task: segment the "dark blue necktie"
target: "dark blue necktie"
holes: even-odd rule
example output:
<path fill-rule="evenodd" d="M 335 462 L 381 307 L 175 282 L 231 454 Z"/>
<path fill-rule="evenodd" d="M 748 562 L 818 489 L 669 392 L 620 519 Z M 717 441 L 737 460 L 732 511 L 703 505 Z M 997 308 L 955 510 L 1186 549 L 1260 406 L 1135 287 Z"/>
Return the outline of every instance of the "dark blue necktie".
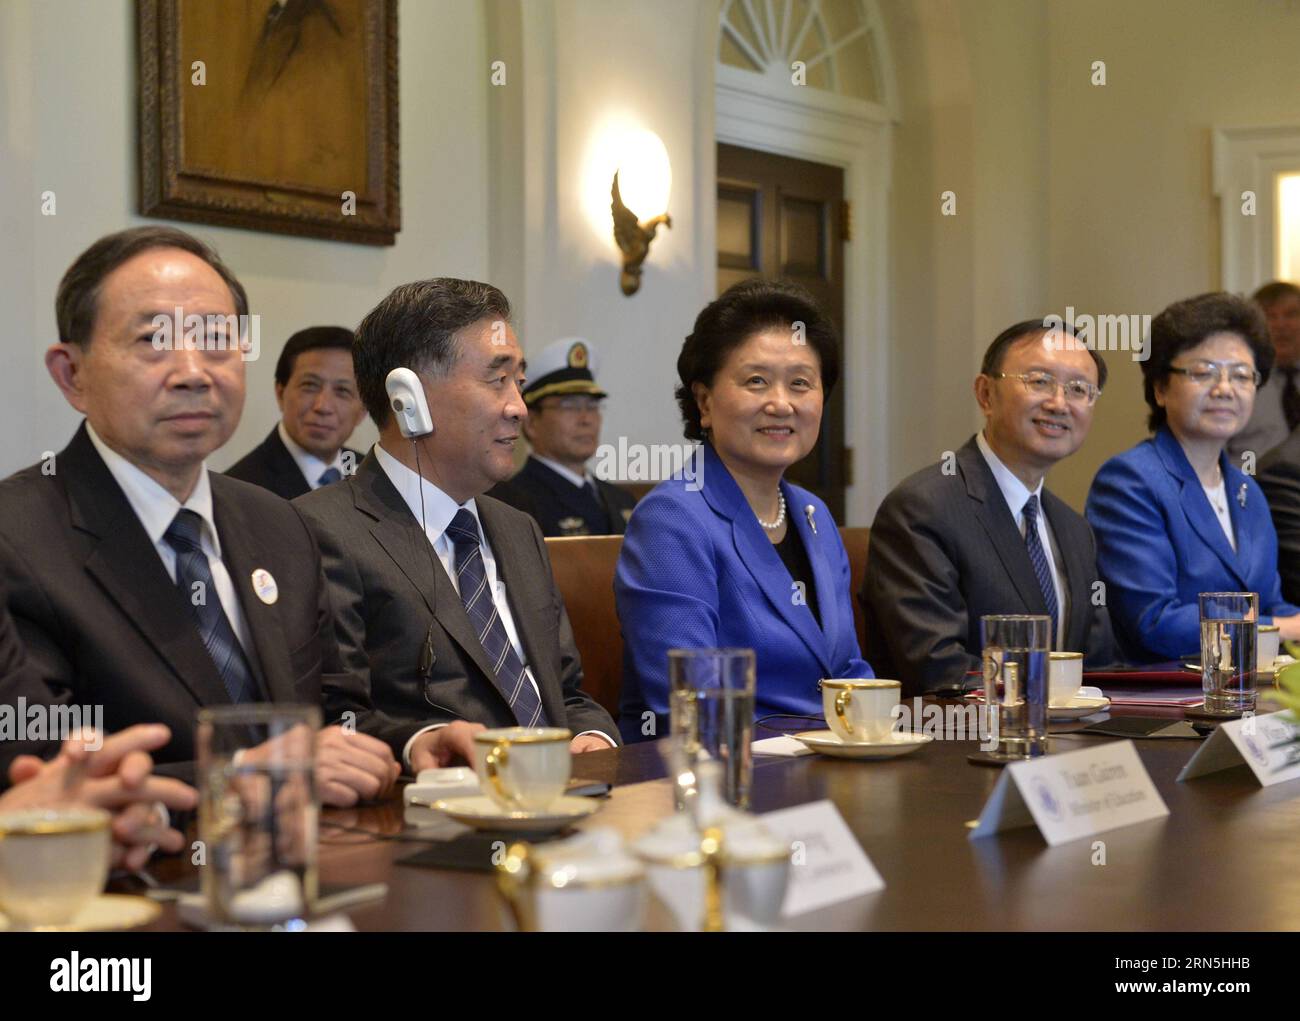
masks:
<path fill-rule="evenodd" d="M 254 701 L 257 688 L 247 660 L 221 603 L 207 557 L 200 544 L 201 518 L 195 511 L 181 509 L 163 536 L 176 553 L 176 585 L 190 606 L 201 638 L 233 703 Z"/>
<path fill-rule="evenodd" d="M 471 511 L 461 508 L 445 531 L 453 543 L 455 568 L 461 601 L 489 660 L 494 664 L 494 682 L 510 706 L 519 724 L 527 727 L 546 726 L 547 720 L 537 691 L 526 675 L 526 668 L 514 651 L 488 585 L 480 545 L 478 521 Z"/>
<path fill-rule="evenodd" d="M 1051 645 L 1055 647 L 1059 623 L 1058 619 L 1059 609 L 1048 560 L 1048 555 L 1043 546 L 1037 526 L 1039 507 L 1038 494 L 1032 494 L 1024 505 L 1023 512 L 1025 523 L 1025 540 L 1030 560 L 1036 577 L 1043 594 L 1052 623 Z"/>
<path fill-rule="evenodd" d="M 338 468 L 331 466 L 324 471 L 317 480 L 319 486 L 323 487 L 333 483 L 341 479 L 342 475 Z"/>

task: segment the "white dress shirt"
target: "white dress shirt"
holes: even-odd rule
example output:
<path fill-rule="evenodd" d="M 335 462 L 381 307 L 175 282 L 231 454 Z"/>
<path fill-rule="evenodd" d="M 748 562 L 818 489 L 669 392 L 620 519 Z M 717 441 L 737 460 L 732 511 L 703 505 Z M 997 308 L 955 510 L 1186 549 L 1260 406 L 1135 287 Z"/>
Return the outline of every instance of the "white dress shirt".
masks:
<path fill-rule="evenodd" d="M 458 578 L 454 558 L 454 546 L 446 531 L 456 514 L 463 507 L 436 485 L 421 477 L 377 444 L 374 448 L 376 459 L 407 505 L 416 521 L 421 521 L 423 513 L 424 530 L 451 584 L 459 596 Z M 495 556 L 479 520 L 480 547 L 486 580 L 499 616 L 515 654 L 525 666 L 525 676 L 541 699 L 540 691 L 520 640 L 510 607 L 504 582 L 499 578 Z M 411 745 L 420 734 L 446 724 L 435 724 L 419 731 L 410 738 L 403 750 L 403 760 L 409 769 Z M 472 498 L 463 505 L 478 520 L 476 501 Z M 614 746 L 616 742 L 600 731 L 585 731 L 600 736 Z M 420 503 L 423 489 L 423 509 Z"/>
<path fill-rule="evenodd" d="M 294 460 L 309 486 L 314 490 L 321 488 L 320 477 L 328 468 L 336 468 L 342 477 L 348 474 L 343 465 L 343 448 L 338 449 L 332 462 L 326 463 L 297 444 L 290 436 L 281 420 L 277 426 L 279 437 Z"/>
<path fill-rule="evenodd" d="M 93 444 L 126 497 L 159 556 L 166 571 L 175 584 L 177 555 L 164 536 L 179 511 L 184 508 L 195 512 L 201 518 L 200 545 L 207 559 L 221 605 L 246 656 L 253 666 L 256 651 L 234 584 L 224 564 L 214 518 L 210 482 L 205 464 L 201 470 L 195 488 L 183 505 L 161 485 L 125 458 L 108 447 L 87 421 L 87 432 Z"/>
<path fill-rule="evenodd" d="M 1201 484 L 1207 499 L 1232 549 L 1236 552 L 1237 546 L 1229 509 L 1226 488 L 1226 480 L 1221 478 L 1216 486 L 1207 486 Z"/>
<path fill-rule="evenodd" d="M 584 488 L 592 480 L 589 473 L 579 476 L 566 466 L 554 460 L 539 455 L 534 451 L 531 456 L 555 472 L 579 489 Z"/>
<path fill-rule="evenodd" d="M 1059 621 L 1053 623 L 1053 649 L 1063 650 L 1070 609 L 1067 593 L 1061 582 L 1064 571 L 1061 555 L 1049 525 L 1042 503 L 1042 480 L 1032 493 L 995 454 L 981 431 L 977 436 L 977 445 L 991 470 L 1022 537 L 1026 531 L 1024 507 L 1031 496 L 1038 496 L 1039 510 L 1037 518 L 1037 530 L 1044 549 L 1050 551 L 1048 565 L 1059 611 Z"/>

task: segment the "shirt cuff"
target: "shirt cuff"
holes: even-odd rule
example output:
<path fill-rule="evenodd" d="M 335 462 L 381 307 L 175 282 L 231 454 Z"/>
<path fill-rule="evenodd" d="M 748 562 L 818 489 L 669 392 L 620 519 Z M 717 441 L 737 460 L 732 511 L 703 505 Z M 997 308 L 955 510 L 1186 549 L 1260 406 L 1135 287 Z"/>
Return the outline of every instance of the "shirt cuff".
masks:
<path fill-rule="evenodd" d="M 436 723 L 422 728 L 414 733 L 408 740 L 403 747 L 402 758 L 403 766 L 408 773 L 414 773 L 410 760 L 410 754 L 412 745 L 418 737 L 427 732 L 445 727 L 447 723 Z"/>
<path fill-rule="evenodd" d="M 576 737 L 591 735 L 599 736 L 604 740 L 612 747 L 618 747 L 617 741 L 603 732 L 596 730 L 590 730 L 579 733 Z"/>

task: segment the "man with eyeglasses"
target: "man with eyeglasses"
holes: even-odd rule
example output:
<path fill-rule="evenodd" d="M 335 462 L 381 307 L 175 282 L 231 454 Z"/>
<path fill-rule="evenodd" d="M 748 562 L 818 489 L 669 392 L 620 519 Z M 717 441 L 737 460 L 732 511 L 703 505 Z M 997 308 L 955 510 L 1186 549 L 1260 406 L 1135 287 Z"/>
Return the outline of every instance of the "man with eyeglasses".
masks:
<path fill-rule="evenodd" d="M 607 395 L 594 381 L 595 353 L 585 339 L 567 338 L 548 345 L 527 365 L 532 379 L 522 392 L 529 413 L 521 428 L 533 451 L 519 472 L 509 480 L 493 488 L 488 494 L 533 516 L 547 537 L 623 534 L 636 499 L 620 486 L 595 478 L 586 468 L 599 443 L 603 402 Z"/>
<path fill-rule="evenodd" d="M 1104 666 L 1114 660 L 1114 642 L 1104 599 L 1100 600 L 1093 534 L 1084 518 L 1043 487 L 1048 470 L 1078 449 L 1086 437 L 1107 372 L 1104 360 L 1063 326 L 1030 319 L 1005 329 L 989 346 L 973 388 L 986 425 L 961 448 L 903 481 L 883 501 L 872 527 L 866 575 L 860 598 L 867 616 L 864 654 L 879 676 L 901 679 L 905 694 L 950 693 L 978 685 L 981 649 L 980 619 L 988 614 L 1034 614 L 1051 616 L 1053 649 L 1083 653 L 1087 666 Z"/>

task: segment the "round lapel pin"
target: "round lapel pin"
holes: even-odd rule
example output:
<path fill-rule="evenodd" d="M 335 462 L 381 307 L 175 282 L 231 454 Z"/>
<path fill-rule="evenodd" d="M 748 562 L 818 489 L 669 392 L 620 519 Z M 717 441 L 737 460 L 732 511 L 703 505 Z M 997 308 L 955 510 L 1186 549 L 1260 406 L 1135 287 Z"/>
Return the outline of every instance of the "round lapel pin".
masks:
<path fill-rule="evenodd" d="M 269 571 L 259 568 L 252 571 L 251 580 L 254 590 L 261 601 L 268 606 L 274 604 L 278 598 L 278 587 L 276 581 Z"/>

